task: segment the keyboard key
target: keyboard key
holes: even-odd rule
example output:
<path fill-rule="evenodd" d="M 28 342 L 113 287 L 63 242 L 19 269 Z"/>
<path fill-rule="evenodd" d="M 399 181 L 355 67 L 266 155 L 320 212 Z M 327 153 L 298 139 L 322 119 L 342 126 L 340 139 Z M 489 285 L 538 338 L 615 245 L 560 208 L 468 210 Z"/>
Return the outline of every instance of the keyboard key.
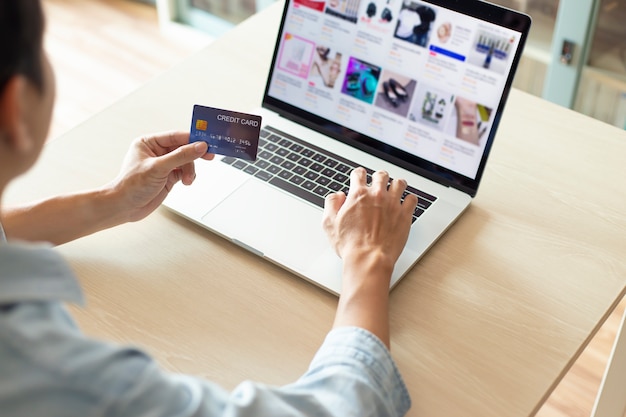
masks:
<path fill-rule="evenodd" d="M 321 175 L 323 175 L 330 178 L 334 177 L 335 171 L 329 168 L 325 168 L 321 173 Z"/>
<path fill-rule="evenodd" d="M 307 171 L 308 170 L 304 167 L 297 165 L 293 168 L 293 172 L 299 175 L 304 175 Z"/>
<path fill-rule="evenodd" d="M 249 165 L 245 162 L 239 159 L 233 163 L 232 166 L 234 166 L 234 167 L 242 170 L 248 166 Z"/>
<path fill-rule="evenodd" d="M 275 163 L 273 164 L 280 165 L 283 161 L 284 163 L 284 159 L 281 157 L 275 155 L 271 159 L 270 157 L 270 162 Z"/>
<path fill-rule="evenodd" d="M 274 174 L 276 174 L 281 171 L 281 168 L 275 165 L 270 165 L 266 170 L 271 173 Z"/>
<path fill-rule="evenodd" d="M 287 159 L 294 162 L 298 161 L 301 157 L 299 154 L 295 153 L 289 153 L 291 154 L 287 155 Z"/>
<path fill-rule="evenodd" d="M 332 168 L 333 167 L 334 167 L 339 164 L 338 163 L 337 161 L 331 159 L 327 159 L 324 163 L 324 165 L 325 165 Z"/>
<path fill-rule="evenodd" d="M 350 172 L 352 169 L 353 168 L 344 164 L 341 163 L 335 167 L 336 170 L 344 174 Z"/>
<path fill-rule="evenodd" d="M 280 177 L 284 179 L 289 179 L 293 174 L 293 173 L 287 170 L 283 170 L 277 175 Z"/>
<path fill-rule="evenodd" d="M 273 175 L 265 171 L 260 170 L 255 174 L 254 175 L 255 177 L 260 179 L 264 181 L 268 181 Z"/>
<path fill-rule="evenodd" d="M 290 141 L 286 139 L 282 139 L 278 144 L 283 147 L 287 148 L 292 145 L 293 142 Z"/>
<path fill-rule="evenodd" d="M 314 171 L 319 172 L 324 168 L 323 165 L 322 165 L 318 163 L 313 163 L 309 168 Z"/>
<path fill-rule="evenodd" d="M 315 152 L 307 148 L 305 148 L 300 152 L 303 156 L 308 158 L 312 157 L 315 153 Z"/>
<path fill-rule="evenodd" d="M 265 138 L 269 135 L 270 135 L 270 132 L 268 130 L 264 129 L 263 128 L 260 132 L 260 137 Z"/>
<path fill-rule="evenodd" d="M 311 160 L 306 158 L 303 158 L 298 161 L 299 164 L 306 167 L 310 166 L 313 162 Z"/>
<path fill-rule="evenodd" d="M 254 165 L 260 169 L 265 169 L 271 164 L 267 161 L 262 159 L 258 159 L 255 163 Z"/>
<path fill-rule="evenodd" d="M 318 153 L 317 153 L 311 158 L 315 161 L 320 163 L 325 162 L 323 161 L 327 159 L 326 158 L 325 156 Z"/>
<path fill-rule="evenodd" d="M 294 175 L 288 180 L 291 182 L 297 185 L 298 185 L 304 182 L 305 180 L 304 178 L 296 175 Z"/>
<path fill-rule="evenodd" d="M 298 144 L 294 143 L 293 145 L 288 148 L 294 152 L 300 153 L 304 148 L 304 147 Z"/>
<path fill-rule="evenodd" d="M 265 150 L 262 150 L 258 155 L 259 158 L 266 159 L 270 159 L 272 157 L 272 153 L 269 152 Z"/>
<path fill-rule="evenodd" d="M 304 177 L 310 180 L 316 180 L 319 176 L 319 174 L 318 174 L 313 171 L 307 171 L 304 175 Z"/>
<path fill-rule="evenodd" d="M 417 206 L 423 209 L 425 209 L 429 208 L 432 203 L 432 202 L 425 199 L 421 197 L 418 197 L 418 202 Z"/>
<path fill-rule="evenodd" d="M 349 180 L 349 176 L 339 173 L 338 173 L 332 178 L 338 182 L 343 183 L 347 183 Z"/>
<path fill-rule="evenodd" d="M 243 171 L 249 174 L 254 175 L 259 169 L 251 165 L 247 165 L 249 166 L 245 167 Z"/>
<path fill-rule="evenodd" d="M 328 193 L 328 189 L 327 188 L 322 186 L 319 186 L 314 189 L 314 193 L 315 193 L 321 196 L 321 197 L 325 197 Z"/>
<path fill-rule="evenodd" d="M 317 178 L 316 183 L 320 184 L 321 185 L 327 185 L 332 181 L 328 178 L 323 176 L 319 176 L 321 177 Z"/>
<path fill-rule="evenodd" d="M 281 139 L 280 136 L 273 134 L 271 134 L 267 139 L 268 141 L 275 142 L 279 141 Z"/>
<path fill-rule="evenodd" d="M 324 199 L 317 195 L 297 186 L 292 183 L 277 177 L 273 177 L 269 182 L 270 184 L 274 185 L 303 199 L 314 204 L 319 207 L 324 207 Z"/>
<path fill-rule="evenodd" d="M 407 186 L 407 190 L 419 196 L 424 198 L 429 201 L 432 202 L 436 201 L 437 197 L 431 195 L 419 190 L 414 188 L 415 187 Z"/>
<path fill-rule="evenodd" d="M 232 157 L 223 157 L 221 161 L 227 164 L 231 164 L 234 163 L 237 159 Z"/>
<path fill-rule="evenodd" d="M 332 181 L 328 186 L 329 189 L 335 192 L 337 192 L 341 190 L 343 186 L 337 182 Z"/>
<path fill-rule="evenodd" d="M 310 191 L 316 188 L 316 184 L 311 181 L 307 180 L 306 180 L 301 184 L 303 188 L 308 190 Z"/>
<path fill-rule="evenodd" d="M 288 170 L 292 170 L 296 165 L 293 162 L 289 161 L 284 161 L 281 165 L 281 167 Z"/>

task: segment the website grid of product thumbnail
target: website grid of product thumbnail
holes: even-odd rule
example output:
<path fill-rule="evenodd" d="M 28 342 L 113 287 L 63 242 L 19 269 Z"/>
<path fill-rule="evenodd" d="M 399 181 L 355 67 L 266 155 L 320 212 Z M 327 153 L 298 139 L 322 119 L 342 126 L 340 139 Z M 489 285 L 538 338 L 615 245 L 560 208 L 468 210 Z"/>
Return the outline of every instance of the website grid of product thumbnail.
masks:
<path fill-rule="evenodd" d="M 475 178 L 491 127 L 495 110 L 499 104 L 514 54 L 519 44 L 520 33 L 478 20 L 420 1 L 382 0 L 292 0 L 289 7 L 269 91 L 271 96 L 471 178 Z"/>

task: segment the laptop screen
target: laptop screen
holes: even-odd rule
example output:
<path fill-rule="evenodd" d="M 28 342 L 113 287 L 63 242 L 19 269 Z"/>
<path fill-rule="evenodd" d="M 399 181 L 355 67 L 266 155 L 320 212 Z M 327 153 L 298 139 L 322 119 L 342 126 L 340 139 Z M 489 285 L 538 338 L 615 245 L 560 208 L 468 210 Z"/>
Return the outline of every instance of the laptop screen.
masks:
<path fill-rule="evenodd" d="M 419 1 L 384 0 L 286 0 L 285 7 L 264 98 L 264 105 L 286 117 L 417 173 L 475 195 L 496 131 L 530 25 L 528 16 L 478 0 L 441 0 Z"/>

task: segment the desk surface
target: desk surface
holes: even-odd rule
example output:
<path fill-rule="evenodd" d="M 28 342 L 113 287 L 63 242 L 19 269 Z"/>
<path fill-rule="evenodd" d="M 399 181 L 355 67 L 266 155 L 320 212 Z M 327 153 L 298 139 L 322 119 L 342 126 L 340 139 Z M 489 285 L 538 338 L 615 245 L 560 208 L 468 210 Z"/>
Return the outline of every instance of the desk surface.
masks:
<path fill-rule="evenodd" d="M 620 299 L 626 288 L 626 194 L 625 177 L 626 133 L 516 90 L 512 91 L 479 193 L 468 210 L 391 293 L 392 350 L 414 400 L 410 416 L 529 416 L 537 410 Z M 88 334 L 144 347 L 169 370 L 196 374 L 232 388 L 244 378 L 280 385 L 296 379 L 306 368 L 332 322 L 337 298 L 318 288 L 161 208 L 144 221 L 121 226 L 59 247 L 81 277 L 88 303 L 86 310 L 73 309 L 80 324 Z M 187 128 L 194 103 L 244 110 L 259 106 L 280 14 L 281 1 L 179 65 L 65 135 L 49 143 L 35 169 L 14 184 L 5 194 L 5 203 L 26 201 L 56 193 L 98 186 L 115 176 L 131 139 L 145 132 Z"/>

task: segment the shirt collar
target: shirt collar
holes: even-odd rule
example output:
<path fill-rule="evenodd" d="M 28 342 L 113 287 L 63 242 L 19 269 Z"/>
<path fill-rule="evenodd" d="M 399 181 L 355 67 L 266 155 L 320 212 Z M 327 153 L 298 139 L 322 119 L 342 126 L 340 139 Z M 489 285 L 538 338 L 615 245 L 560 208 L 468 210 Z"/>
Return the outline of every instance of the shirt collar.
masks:
<path fill-rule="evenodd" d="M 48 245 L 19 244 L 4 242 L 0 244 L 0 304 L 17 303 L 27 301 L 56 301 L 73 302 L 79 304 L 84 304 L 82 292 L 75 276 L 68 264 L 59 254 Z"/>

